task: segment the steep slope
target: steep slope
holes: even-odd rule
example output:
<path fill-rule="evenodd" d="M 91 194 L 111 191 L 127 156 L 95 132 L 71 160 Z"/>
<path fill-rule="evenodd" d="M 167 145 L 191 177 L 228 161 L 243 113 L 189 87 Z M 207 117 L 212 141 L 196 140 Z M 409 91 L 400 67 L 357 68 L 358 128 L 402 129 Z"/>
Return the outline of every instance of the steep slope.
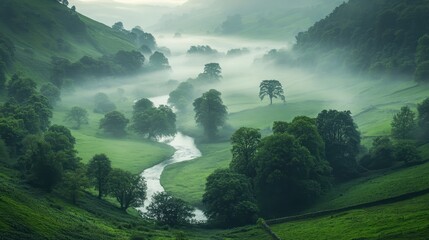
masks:
<path fill-rule="evenodd" d="M 230 1 L 196 0 L 191 0 L 166 15 L 158 24 L 150 29 L 158 31 L 178 32 L 196 34 L 202 34 L 211 33 L 262 39 L 292 40 L 297 33 L 307 28 L 330 12 L 337 5 L 342 2 L 338 0 L 313 0 L 297 1 L 271 0 L 267 2 L 252 0 L 248 1 L 244 0 Z"/>
<path fill-rule="evenodd" d="M 117 32 L 106 26 L 79 14 L 54 0 L 2 0 L 0 3 L 0 31 L 2 36 L 12 41 L 15 47 L 15 58 L 13 63 L 13 67 L 8 69 L 9 74 L 20 72 L 27 76 L 30 76 L 38 81 L 47 80 L 49 75 L 51 57 L 56 56 L 75 61 L 86 55 L 93 57 L 98 57 L 104 54 L 113 53 L 121 49 L 130 50 L 135 48 L 133 42 L 120 32 Z"/>
<path fill-rule="evenodd" d="M 359 72 L 371 72 L 391 77 L 400 74 L 411 76 L 415 73 L 415 79 L 419 81 L 427 81 L 429 68 L 429 17 L 429 1 L 425 0 L 408 1 L 404 0 L 351 0 L 338 7 L 326 18 L 318 22 L 307 31 L 299 34 L 295 48 L 300 55 L 301 61 L 307 64 L 314 64 L 322 67 L 337 68 L 345 66 Z"/>

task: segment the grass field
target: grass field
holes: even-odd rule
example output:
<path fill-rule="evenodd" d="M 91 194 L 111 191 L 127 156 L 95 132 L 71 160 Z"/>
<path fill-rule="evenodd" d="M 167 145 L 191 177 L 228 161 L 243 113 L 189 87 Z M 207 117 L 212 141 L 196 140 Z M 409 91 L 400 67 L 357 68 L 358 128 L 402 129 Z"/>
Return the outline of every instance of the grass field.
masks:
<path fill-rule="evenodd" d="M 386 205 L 350 211 L 329 216 L 303 220 L 274 225 L 270 228 L 282 239 L 295 239 L 299 240 L 316 239 L 339 239 L 337 240 L 355 239 L 426 239 L 429 234 L 429 194 L 413 199 Z M 249 227 L 234 230 L 222 235 L 227 239 L 269 240 L 270 238 L 260 229 L 253 227 Z"/>

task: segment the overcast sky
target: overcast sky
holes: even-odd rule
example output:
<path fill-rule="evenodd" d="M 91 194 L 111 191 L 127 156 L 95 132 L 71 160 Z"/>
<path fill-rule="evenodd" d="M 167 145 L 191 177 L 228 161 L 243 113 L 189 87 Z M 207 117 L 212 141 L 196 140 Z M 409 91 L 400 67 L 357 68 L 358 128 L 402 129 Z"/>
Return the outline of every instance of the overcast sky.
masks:
<path fill-rule="evenodd" d="M 74 1 L 87 2 L 102 2 L 104 3 L 109 2 L 113 2 L 126 4 L 131 5 L 140 4 L 157 5 L 170 6 L 179 5 L 187 1 L 188 0 L 76 0 Z"/>

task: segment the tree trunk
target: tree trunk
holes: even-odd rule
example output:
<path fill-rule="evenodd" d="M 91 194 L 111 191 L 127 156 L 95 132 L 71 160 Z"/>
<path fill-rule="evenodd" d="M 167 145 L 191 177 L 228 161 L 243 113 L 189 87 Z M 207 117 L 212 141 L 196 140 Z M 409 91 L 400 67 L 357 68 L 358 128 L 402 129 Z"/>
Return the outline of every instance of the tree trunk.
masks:
<path fill-rule="evenodd" d="M 272 97 L 270 95 L 270 105 L 272 105 Z"/>

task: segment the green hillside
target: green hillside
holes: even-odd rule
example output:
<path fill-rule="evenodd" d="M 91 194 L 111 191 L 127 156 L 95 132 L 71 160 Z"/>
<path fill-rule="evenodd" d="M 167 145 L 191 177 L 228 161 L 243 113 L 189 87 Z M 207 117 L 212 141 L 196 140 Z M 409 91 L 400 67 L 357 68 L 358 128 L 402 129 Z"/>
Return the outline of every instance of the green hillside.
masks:
<path fill-rule="evenodd" d="M 0 2 L 0 30 L 1 36 L 10 40 L 15 45 L 15 59 L 12 68 L 9 68 L 7 72 L 11 74 L 18 72 L 26 76 L 30 76 L 37 81 L 45 81 L 49 80 L 49 76 L 51 57 L 55 56 L 68 59 L 73 62 L 78 60 L 85 55 L 93 57 L 99 57 L 105 54 L 111 54 L 115 53 L 119 50 L 130 50 L 135 49 L 133 42 L 120 32 L 114 31 L 109 27 L 94 21 L 80 14 L 53 0 L 39 0 L 35 1 L 29 0 L 4 0 Z"/>
<path fill-rule="evenodd" d="M 409 76 L 414 76 L 417 81 L 426 82 L 429 78 L 428 72 L 429 26 L 427 15 L 429 11 L 429 1 L 423 0 L 412 1 L 398 0 L 394 1 L 386 0 L 351 0 L 338 7 L 324 19 L 316 23 L 306 31 L 297 35 L 296 52 L 301 55 L 297 58 L 304 64 L 310 64 L 321 68 L 336 69 L 347 68 L 357 72 L 374 74 L 388 78 L 392 78 L 404 75 Z"/>

